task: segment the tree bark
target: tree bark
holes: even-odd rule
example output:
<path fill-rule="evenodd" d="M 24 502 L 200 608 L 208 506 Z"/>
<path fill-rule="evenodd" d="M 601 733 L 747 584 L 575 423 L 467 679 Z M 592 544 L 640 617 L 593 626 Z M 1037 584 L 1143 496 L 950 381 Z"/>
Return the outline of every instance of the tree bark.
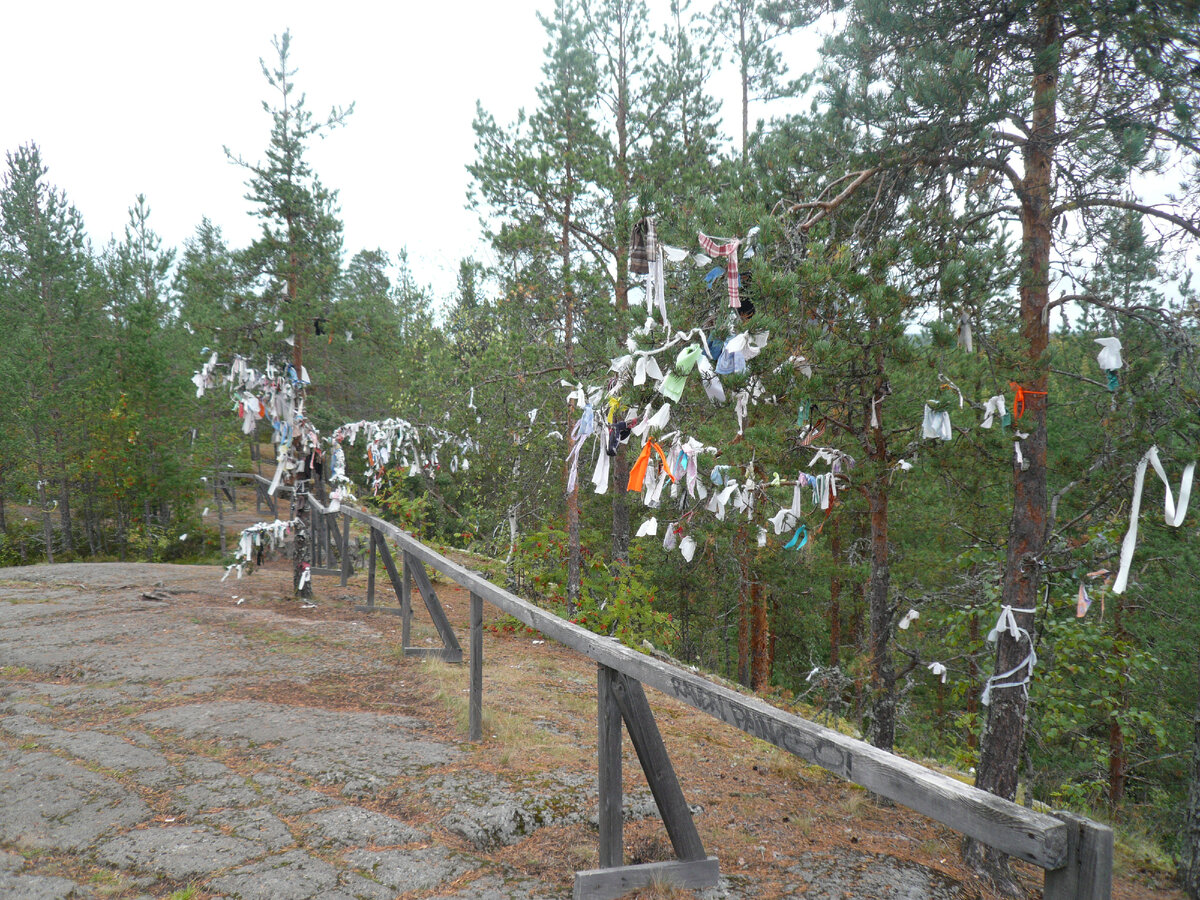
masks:
<path fill-rule="evenodd" d="M 1182 842 L 1181 864 L 1180 868 L 1181 878 L 1185 890 L 1192 900 L 1200 900 L 1200 697 L 1199 695 L 1193 717 L 1192 756 L 1191 775 Z M 1198 665 L 1198 682 L 1200 682 L 1200 665 Z"/>
<path fill-rule="evenodd" d="M 867 489 L 871 527 L 871 567 L 867 590 L 870 630 L 871 702 L 869 738 L 873 746 L 891 752 L 895 736 L 895 670 L 890 648 L 890 636 L 892 613 L 889 602 L 890 563 L 888 553 L 888 494 L 885 473 L 876 478 Z"/>
<path fill-rule="evenodd" d="M 830 524 L 830 554 L 832 562 L 830 581 L 830 603 L 828 615 L 830 642 L 829 665 L 834 668 L 840 665 L 841 623 L 840 597 L 842 584 L 840 562 L 842 549 L 840 527 L 836 517 Z"/>
<path fill-rule="evenodd" d="M 39 480 L 37 486 L 39 503 L 42 513 L 43 534 L 45 545 L 45 553 L 47 563 L 53 564 L 54 560 L 53 549 L 53 531 L 49 511 L 46 507 L 46 500 L 45 483 L 42 463 L 39 457 L 37 468 Z"/>
<path fill-rule="evenodd" d="M 745 166 L 748 161 L 748 113 L 749 97 L 748 52 L 746 33 L 746 20 L 749 3 L 738 3 L 739 41 L 738 45 L 740 66 L 741 99 L 741 115 L 742 162 Z"/>
<path fill-rule="evenodd" d="M 1057 49 L 1061 24 L 1054 0 L 1045 0 L 1039 7 L 1038 40 L 1032 54 L 1034 70 L 1031 134 L 1024 148 L 1025 173 L 1019 195 L 1022 227 L 1020 306 L 1027 370 L 1022 385 L 1027 392 L 1023 419 L 1014 418 L 1014 429 L 1030 433 L 1022 443 L 1023 465 L 1014 464 L 1014 500 L 1002 586 L 1002 604 L 1013 611 L 1016 623 L 1024 632 L 1019 639 L 1001 631 L 997 642 L 995 675 L 1017 670 L 1001 682 L 1020 681 L 1031 673 L 1020 665 L 1029 653 L 1034 636 L 1034 616 L 1046 535 L 1047 494 L 1046 365 L 1044 356 L 1048 343 L 1048 324 L 1042 317 L 1048 301 L 1053 215 L 1052 173 L 1056 120 L 1056 91 L 1059 63 Z M 992 690 L 975 786 L 1010 800 L 1015 799 L 1025 728 L 1027 692 L 1023 686 Z M 964 842 L 966 861 L 990 877 L 1001 890 L 1012 893 L 1020 890 L 1008 869 L 1007 856 L 968 839 Z"/>
<path fill-rule="evenodd" d="M 750 584 L 750 598 L 752 610 L 752 646 L 751 685 L 754 690 L 761 691 L 769 689 L 771 672 L 770 633 L 766 602 L 763 595 L 761 582 L 756 579 Z"/>
<path fill-rule="evenodd" d="M 1109 803 L 1115 807 L 1123 801 L 1128 771 L 1128 759 L 1120 717 L 1128 711 L 1129 697 L 1126 653 L 1123 647 L 1128 646 L 1129 633 L 1125 630 L 1124 619 L 1125 595 L 1117 595 L 1114 612 L 1114 634 L 1118 648 L 1115 663 L 1120 673 L 1121 685 L 1119 689 L 1118 707 L 1110 713 L 1109 734 Z"/>
<path fill-rule="evenodd" d="M 570 243 L 570 227 L 572 208 L 571 190 L 573 175 L 571 160 L 570 122 L 564 126 L 568 137 L 564 183 L 568 186 L 565 198 L 561 223 L 560 247 L 564 312 L 564 343 L 565 361 L 568 371 L 573 372 L 574 299 L 571 282 Z M 581 595 L 581 559 L 578 479 L 573 488 L 567 492 L 566 507 L 568 558 L 567 617 L 573 616 Z M 568 404 L 566 423 L 566 432 L 569 437 L 573 429 L 573 408 Z"/>
<path fill-rule="evenodd" d="M 968 658 L 968 684 L 966 700 L 966 711 L 969 717 L 973 718 L 979 712 L 979 678 L 980 674 L 977 654 L 971 653 Z M 980 627 L 978 614 L 972 610 L 968 624 L 969 641 L 971 646 L 977 645 L 980 638 Z M 978 746 L 978 734 L 973 727 L 967 727 L 966 732 L 966 744 L 969 750 L 975 750 Z"/>
<path fill-rule="evenodd" d="M 628 131 L 629 95 L 629 63 L 628 56 L 630 5 L 626 3 L 620 10 L 615 24 L 619 30 L 617 44 L 615 126 L 617 142 L 616 164 L 617 178 L 613 220 L 616 232 L 614 236 L 616 275 L 614 290 L 618 344 L 623 345 L 628 335 L 628 298 L 630 226 L 628 219 L 630 187 Z M 614 567 L 619 570 L 628 564 L 630 537 L 630 511 L 625 489 L 629 475 L 629 464 L 625 445 L 619 444 L 612 465 L 614 483 L 613 492 L 611 555 Z"/>

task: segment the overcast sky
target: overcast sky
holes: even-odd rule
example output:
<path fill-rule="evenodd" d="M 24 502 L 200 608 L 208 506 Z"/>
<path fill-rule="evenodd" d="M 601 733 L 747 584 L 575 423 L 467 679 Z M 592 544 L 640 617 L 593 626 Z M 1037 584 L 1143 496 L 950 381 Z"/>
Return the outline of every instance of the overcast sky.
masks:
<path fill-rule="evenodd" d="M 222 146 L 257 162 L 268 142 L 270 121 L 260 102 L 273 99 L 259 66 L 260 57 L 272 61 L 272 37 L 290 27 L 297 88 L 306 92 L 310 111 L 319 116 L 335 105 L 357 104 L 348 124 L 312 146 L 310 160 L 326 185 L 339 190 L 347 254 L 378 246 L 393 254 L 407 246 L 417 281 L 433 285 L 437 297 L 453 291 L 459 258 L 481 252 L 477 217 L 464 208 L 468 177 L 463 167 L 474 159 L 472 123 L 477 99 L 504 124 L 535 104 L 546 36 L 535 14 L 551 0 L 472 0 L 450 3 L 275 2 L 214 0 L 204 4 L 118 1 L 107 3 L 47 1 L 6 4 L 0 38 L 0 148 L 7 152 L 33 140 L 40 146 L 52 182 L 79 208 L 96 247 L 121 234 L 136 195 L 144 194 L 152 210 L 151 223 L 167 246 L 180 247 L 205 215 L 222 228 L 232 247 L 252 241 L 257 228 L 245 200 L 245 172 L 227 162 Z M 714 87 L 736 104 L 736 81 Z"/>

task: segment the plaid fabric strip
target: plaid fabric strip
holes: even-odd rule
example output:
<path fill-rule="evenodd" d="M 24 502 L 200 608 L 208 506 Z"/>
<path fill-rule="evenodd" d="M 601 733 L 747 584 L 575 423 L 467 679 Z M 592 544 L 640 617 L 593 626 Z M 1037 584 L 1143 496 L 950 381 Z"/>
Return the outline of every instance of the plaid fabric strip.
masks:
<path fill-rule="evenodd" d="M 738 255 L 740 243 L 737 239 L 731 240 L 723 244 L 717 244 L 713 238 L 698 232 L 698 239 L 701 246 L 707 253 L 713 256 L 725 257 L 727 261 L 726 273 L 730 308 L 741 308 L 739 290 Z"/>
<path fill-rule="evenodd" d="M 649 271 L 649 261 L 652 257 L 650 249 L 653 245 L 653 227 L 652 220 L 648 217 L 644 217 L 635 223 L 631 238 L 630 259 L 630 271 L 635 274 L 646 275 Z"/>

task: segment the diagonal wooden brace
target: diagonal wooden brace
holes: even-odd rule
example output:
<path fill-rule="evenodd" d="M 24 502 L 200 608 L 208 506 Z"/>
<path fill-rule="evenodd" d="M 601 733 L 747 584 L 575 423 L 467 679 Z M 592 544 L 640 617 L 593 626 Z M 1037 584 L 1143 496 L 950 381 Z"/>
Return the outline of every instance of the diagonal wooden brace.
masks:
<path fill-rule="evenodd" d="M 600 869 L 576 873 L 574 897 L 578 900 L 605 900 L 657 881 L 670 881 L 682 887 L 701 888 L 715 885 L 719 874 L 717 858 L 707 856 L 640 682 L 602 664 L 598 666 L 598 718 Z M 623 867 L 620 724 L 623 719 L 678 859 L 673 862 Z"/>

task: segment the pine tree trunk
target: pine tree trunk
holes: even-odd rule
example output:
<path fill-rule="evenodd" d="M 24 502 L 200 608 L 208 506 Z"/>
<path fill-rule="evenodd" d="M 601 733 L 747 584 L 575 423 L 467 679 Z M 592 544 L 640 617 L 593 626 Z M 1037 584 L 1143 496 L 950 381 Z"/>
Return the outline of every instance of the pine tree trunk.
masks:
<path fill-rule="evenodd" d="M 293 585 L 296 599 L 306 603 L 311 602 L 313 594 L 311 573 L 301 586 L 304 571 L 308 570 L 311 551 L 311 530 L 312 517 L 305 484 L 298 479 L 296 483 L 292 501 L 292 518 L 300 521 L 294 528 L 293 555 Z"/>
<path fill-rule="evenodd" d="M 867 591 L 870 628 L 871 701 L 869 739 L 875 747 L 889 751 L 893 749 L 895 734 L 895 672 L 890 647 L 890 638 L 892 614 L 888 598 L 890 567 L 888 552 L 888 493 L 885 475 L 872 482 L 868 489 L 871 530 L 871 565 Z"/>
<path fill-rule="evenodd" d="M 757 691 L 764 691 L 769 687 L 771 674 L 770 643 L 770 633 L 766 602 L 762 594 L 762 583 L 756 579 L 750 585 L 750 598 L 752 610 L 752 646 L 751 687 Z"/>
<path fill-rule="evenodd" d="M 42 513 L 43 536 L 45 543 L 45 553 L 47 563 L 53 564 L 54 560 L 53 551 L 53 531 L 49 511 L 46 507 L 45 481 L 43 475 L 43 468 L 39 457 L 37 468 L 39 478 L 37 486 L 39 503 Z"/>
<path fill-rule="evenodd" d="M 95 487 L 93 479 L 89 479 L 86 484 L 84 498 L 84 526 L 91 556 L 95 557 L 98 553 L 97 524 L 95 510 Z"/>
<path fill-rule="evenodd" d="M 842 585 L 840 563 L 842 551 L 840 527 L 836 516 L 831 523 L 830 540 L 830 554 L 832 562 L 830 581 L 830 604 L 828 614 L 830 641 L 829 667 L 838 667 L 840 660 L 841 630 L 841 621 L 840 598 Z"/>
<path fill-rule="evenodd" d="M 223 498 L 219 490 L 214 489 L 214 497 L 217 513 L 220 552 L 223 556 L 227 551 L 227 547 L 223 508 Z M 212 422 L 213 460 L 212 477 L 214 488 L 217 484 L 219 473 L 220 457 L 218 449 L 218 429 L 216 416 L 214 411 Z"/>
<path fill-rule="evenodd" d="M 566 507 L 568 556 L 567 616 L 573 616 L 581 595 L 581 560 L 578 482 L 571 490 L 567 492 Z M 564 318 L 564 340 L 565 360 L 568 371 L 574 373 L 573 364 L 574 299 L 571 284 L 570 245 L 570 225 L 572 210 L 571 195 L 568 191 L 564 204 L 561 226 L 560 248 L 563 286 Z M 568 403 L 566 432 L 569 437 L 573 429 L 573 409 Z M 564 182 L 568 185 L 572 185 L 573 171 L 569 161 L 565 168 Z M 568 141 L 567 153 L 572 152 Z"/>
<path fill-rule="evenodd" d="M 615 294 L 617 336 L 618 345 L 623 345 L 628 335 L 628 261 L 630 246 L 630 228 L 627 220 L 630 196 L 628 125 L 629 100 L 628 35 L 630 9 L 627 3 L 618 12 L 616 24 L 620 30 L 617 43 L 618 47 L 615 122 L 617 142 L 616 154 L 617 180 L 613 219 L 616 232 L 614 239 L 616 271 Z M 613 494 L 611 551 L 614 568 L 627 567 L 630 541 L 630 511 L 625 490 L 629 475 L 629 465 L 625 445 L 619 444 L 612 465 L 614 483 Z"/>
<path fill-rule="evenodd" d="M 618 443 L 616 455 L 610 460 L 613 476 L 613 486 L 612 543 L 611 550 L 614 566 L 623 568 L 628 565 L 630 538 L 630 511 L 626 489 L 629 478 L 629 463 L 626 446 Z"/>
<path fill-rule="evenodd" d="M 737 644 L 737 681 L 748 688 L 751 683 L 751 615 L 749 589 L 750 579 L 746 532 L 744 526 L 740 526 L 735 538 L 735 542 L 738 565 L 738 595 L 737 599 L 738 621 Z"/>
<path fill-rule="evenodd" d="M 741 118 L 742 162 L 744 166 L 748 161 L 748 119 L 749 89 L 748 58 L 749 50 L 746 37 L 746 28 L 747 4 L 739 4 L 739 41 L 738 48 L 740 67 L 741 105 Z"/>
<path fill-rule="evenodd" d="M 69 471 L 61 431 L 55 424 L 53 432 L 59 471 L 58 486 L 58 501 L 60 522 L 64 550 L 69 554 L 73 552 L 74 548 L 72 530 L 72 519 L 70 503 L 70 490 Z"/>
<path fill-rule="evenodd" d="M 151 521 L 150 502 L 148 499 L 144 499 L 142 516 L 143 520 L 143 531 L 146 541 L 146 562 L 153 562 L 152 519 Z"/>
<path fill-rule="evenodd" d="M 1111 713 L 1112 718 L 1109 724 L 1109 784 L 1108 795 L 1109 801 L 1114 807 L 1123 801 L 1128 770 L 1128 760 L 1121 721 L 1121 716 L 1129 710 L 1128 670 L 1128 663 L 1124 648 L 1129 645 L 1130 634 L 1125 630 L 1124 619 L 1125 595 L 1117 595 L 1114 612 L 1114 635 L 1116 639 L 1115 665 L 1120 673 L 1118 708 Z"/>
<path fill-rule="evenodd" d="M 1025 177 L 1021 193 L 1022 257 L 1020 312 L 1026 351 L 1026 369 L 1021 385 L 1028 390 L 1046 392 L 1047 384 L 1045 353 L 1048 343 L 1048 326 L 1042 316 L 1048 302 L 1052 215 L 1052 170 L 1056 121 L 1055 96 L 1059 63 L 1054 48 L 1058 43 L 1060 23 L 1054 0 L 1044 0 L 1039 9 L 1039 41 L 1032 54 L 1034 66 L 1032 129 L 1025 147 Z M 997 642 L 995 674 L 1018 670 L 1003 682 L 1020 681 L 1031 673 L 1018 667 L 1028 656 L 1033 635 L 1040 566 L 1046 541 L 1047 469 L 1046 397 L 1041 394 L 1026 394 L 1024 418 L 1014 418 L 1014 428 L 1031 436 L 1022 442 L 1023 465 L 1014 465 L 1014 501 L 1002 587 L 1002 604 L 1013 610 L 1017 625 L 1030 636 L 1017 639 L 1002 631 Z M 1021 686 L 992 690 L 975 786 L 1010 800 L 1015 799 L 1025 728 L 1027 693 Z M 967 862 L 991 877 L 1000 889 L 1011 893 L 1020 890 L 1008 870 L 1007 856 L 968 839 L 963 845 Z"/>
<path fill-rule="evenodd" d="M 966 701 L 966 712 L 972 720 L 979 713 L 979 686 L 980 674 L 977 653 L 971 653 L 968 658 L 968 683 Z M 972 610 L 968 624 L 969 644 L 976 647 L 980 639 L 981 634 L 978 614 Z M 978 732 L 973 728 L 969 726 L 966 730 L 966 744 L 969 750 L 975 750 L 978 746 Z"/>
<path fill-rule="evenodd" d="M 1182 840 L 1180 875 L 1185 890 L 1192 900 L 1200 900 L 1200 695 L 1199 694 L 1193 715 L 1192 758 L 1190 783 Z M 1198 681 L 1200 681 L 1200 666 L 1198 666 Z"/>

